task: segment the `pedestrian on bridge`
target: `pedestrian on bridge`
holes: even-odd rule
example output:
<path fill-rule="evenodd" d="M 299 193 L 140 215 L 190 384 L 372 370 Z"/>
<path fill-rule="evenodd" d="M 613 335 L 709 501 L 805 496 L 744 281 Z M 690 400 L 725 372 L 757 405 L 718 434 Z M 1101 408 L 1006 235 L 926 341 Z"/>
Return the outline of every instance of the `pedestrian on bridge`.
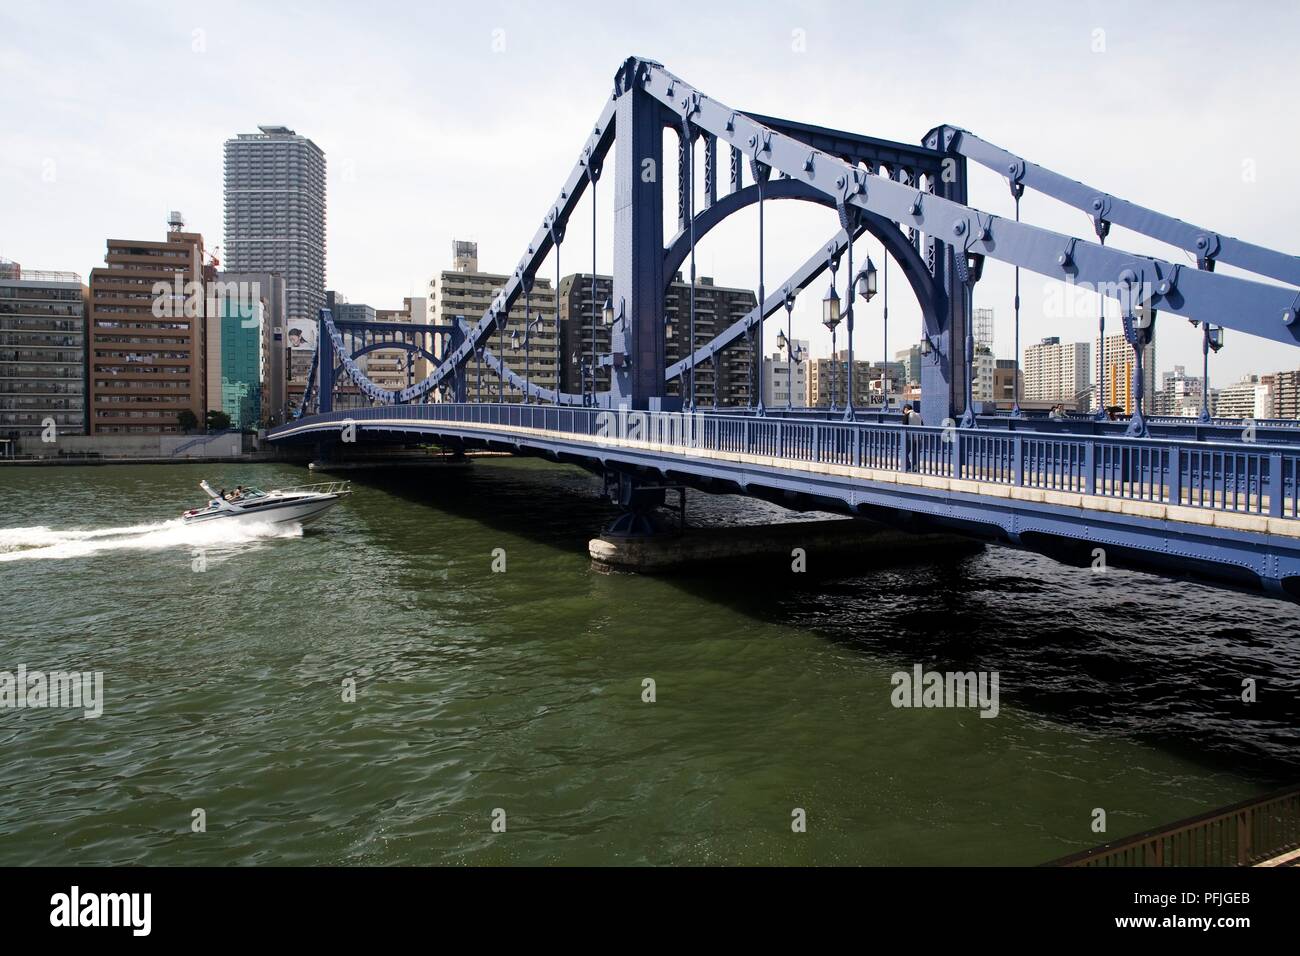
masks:
<path fill-rule="evenodd" d="M 916 451 L 913 447 L 915 443 L 911 436 L 903 435 L 904 453 L 904 470 L 911 471 L 916 466 Z M 901 419 L 903 426 L 919 426 L 924 424 L 922 417 L 918 411 L 909 403 L 903 406 Z"/>

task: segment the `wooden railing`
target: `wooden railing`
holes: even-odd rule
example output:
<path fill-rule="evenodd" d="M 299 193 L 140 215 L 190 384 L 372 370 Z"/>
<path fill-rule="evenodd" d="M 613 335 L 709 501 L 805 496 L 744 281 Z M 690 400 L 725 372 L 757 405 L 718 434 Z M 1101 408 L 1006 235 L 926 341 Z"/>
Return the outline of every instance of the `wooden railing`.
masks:
<path fill-rule="evenodd" d="M 1052 861 L 1047 866 L 1086 867 L 1146 866 L 1150 867 L 1195 866 L 1225 867 L 1254 865 L 1300 848 L 1300 787 L 1293 787 L 1177 822 Z"/>

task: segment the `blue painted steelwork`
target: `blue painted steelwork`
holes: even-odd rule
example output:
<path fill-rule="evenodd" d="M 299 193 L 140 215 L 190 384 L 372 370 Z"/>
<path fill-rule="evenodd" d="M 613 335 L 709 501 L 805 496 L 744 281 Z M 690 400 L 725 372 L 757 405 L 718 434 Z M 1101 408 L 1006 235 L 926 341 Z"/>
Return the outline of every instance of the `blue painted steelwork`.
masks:
<path fill-rule="evenodd" d="M 1036 534 L 1134 549 L 1182 566 L 1241 567 L 1273 587 L 1297 574 L 1297 544 L 1288 535 L 1225 529 L 1002 496 L 808 472 L 810 462 L 1133 500 L 1294 521 L 1300 430 L 1294 423 L 1263 423 L 1244 441 L 1240 423 L 1157 419 L 1138 411 L 1127 424 L 1078 418 L 1051 422 L 1020 411 L 1018 389 L 1013 417 L 983 415 L 973 400 L 972 292 L 987 257 L 1015 266 L 1018 321 L 1020 269 L 1081 284 L 1119 302 L 1125 337 L 1133 348 L 1139 396 L 1142 363 L 1160 311 L 1206 323 L 1206 360 L 1225 326 L 1291 345 L 1300 343 L 1297 289 L 1214 272 L 1219 259 L 1267 278 L 1300 286 L 1300 261 L 1136 206 L 1045 170 L 951 126 L 935 127 L 915 146 L 735 110 L 709 98 L 653 61 L 629 57 L 616 73 L 614 88 L 562 189 L 500 294 L 481 317 L 446 328 L 440 351 L 409 343 L 408 351 L 436 360 L 433 374 L 398 391 L 377 388 L 353 360 L 374 347 L 408 347 L 382 338 L 352 346 L 324 312 L 315 375 L 303 400 L 325 413 L 272 430 L 272 442 L 327 437 L 343 417 L 355 419 L 368 440 L 408 441 L 429 436 L 551 454 L 594 467 L 694 481 L 872 513 L 920 516 L 949 526 L 988 529 L 1015 543 Z M 887 288 L 889 258 L 900 267 L 920 306 L 923 324 L 922 413 L 933 428 L 903 426 L 883 402 L 880 411 L 854 409 L 850 362 L 845 414 L 766 408 L 759 395 L 749 413 L 690 417 L 692 435 L 704 445 L 631 448 L 591 440 L 602 409 L 660 413 L 677 408 L 666 383 L 680 379 L 688 409 L 695 406 L 694 370 L 746 336 L 762 369 L 762 322 L 845 256 L 849 261 L 846 319 L 853 332 L 855 291 L 852 241 L 868 233 L 882 243 Z M 568 220 L 586 189 L 591 188 L 595 277 L 595 187 L 612 148 L 615 171 L 610 354 L 582 356 L 580 395 L 537 387 L 527 357 L 522 378 L 488 346 L 520 294 L 526 297 L 550 250 L 558 252 Z M 693 320 L 696 246 L 720 221 L 759 202 L 759 304 L 704 345 L 691 338 L 683 358 L 665 369 L 664 301 L 671 279 L 690 258 Z M 763 209 L 771 199 L 797 199 L 834 209 L 840 229 L 768 297 L 764 267 Z M 1092 216 L 1096 243 L 1021 222 L 1020 199 L 1027 188 L 1061 199 Z M 1017 205 L 1013 221 L 967 206 L 967 159 L 1004 174 Z M 1105 244 L 1113 222 L 1196 254 L 1198 270 Z M 679 136 L 678 230 L 664 238 L 663 130 Z M 482 402 L 481 365 L 524 394 L 525 406 L 466 404 L 469 362 L 476 366 L 476 397 Z M 346 373 L 372 402 L 400 404 L 329 415 L 335 377 Z M 727 462 L 694 454 L 695 449 L 763 456 L 762 464 Z M 704 144 L 704 201 L 695 201 L 695 141 Z M 719 196 L 718 144 L 728 147 L 729 193 Z M 610 369 L 610 391 L 596 392 L 596 369 Z M 546 430 L 505 437 L 502 428 Z M 597 320 L 593 279 L 592 343 Z"/>
<path fill-rule="evenodd" d="M 364 396 L 373 402 L 389 404 L 399 401 L 399 392 L 377 386 L 356 363 L 357 358 L 379 350 L 405 350 L 410 364 L 418 354 L 436 365 L 441 361 L 434 343 L 441 344 L 443 353 L 452 351 L 463 338 L 463 331 L 455 327 L 423 323 L 336 321 L 329 309 L 321 309 L 319 316 L 318 344 L 300 412 L 308 406 L 308 396 L 315 396 L 320 411 L 327 412 L 332 409 L 335 386 L 341 375 L 353 381 Z M 461 388 L 460 381 L 454 381 L 452 389 Z"/>

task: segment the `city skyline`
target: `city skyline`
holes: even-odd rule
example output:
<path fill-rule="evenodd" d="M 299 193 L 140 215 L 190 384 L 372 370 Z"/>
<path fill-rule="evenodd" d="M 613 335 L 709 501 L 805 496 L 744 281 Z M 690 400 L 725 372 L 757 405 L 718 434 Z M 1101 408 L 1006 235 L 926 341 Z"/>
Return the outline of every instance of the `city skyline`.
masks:
<path fill-rule="evenodd" d="M 18 3 L 6 8 L 0 58 L 8 82 L 1 96 L 17 132 L 0 177 L 14 201 L 0 228 L 0 253 L 30 268 L 89 272 L 106 235 L 150 235 L 168 209 L 181 209 L 192 227 L 214 240 L 221 234 L 221 143 L 259 125 L 285 125 L 314 140 L 330 159 L 327 285 L 386 308 L 423 293 L 453 237 L 478 239 L 486 268 L 508 272 L 552 201 L 554 179 L 569 163 L 601 104 L 589 91 L 608 87 L 621 54 L 675 49 L 664 29 L 592 11 L 582 44 L 562 28 L 563 17 L 525 10 L 471 9 L 448 24 L 434 12 L 393 3 L 363 26 L 347 25 L 358 58 L 342 61 L 332 53 L 344 6 L 322 4 L 310 19 L 234 4 L 219 22 L 202 5 L 142 6 L 126 11 L 77 10 L 96 42 L 65 52 L 49 39 L 60 23 L 48 6 Z M 1191 32 L 1155 14 L 1108 5 L 1051 15 L 1027 5 L 1013 18 L 986 19 L 953 8 L 946 12 L 958 50 L 979 51 L 982 72 L 972 81 L 960 55 L 946 56 L 918 78 L 900 48 L 873 49 L 870 71 L 854 66 L 853 43 L 827 11 L 773 9 L 767 26 L 691 11 L 719 40 L 711 52 L 675 52 L 669 67 L 742 107 L 789 115 L 812 113 L 825 124 L 915 142 L 931 124 L 953 123 L 1101 187 L 1232 235 L 1284 248 L 1294 244 L 1284 225 L 1296 202 L 1275 192 L 1284 172 L 1267 158 L 1286 155 L 1300 134 L 1265 120 L 1282 106 L 1283 29 L 1262 38 L 1245 23 L 1225 16 L 1212 34 Z M 1086 341 L 1095 337 L 1095 306 L 1061 297 L 1054 284 L 1022 271 L 1022 345 L 1049 335 Z M 716 230 L 700 247 L 700 272 L 729 287 L 757 286 L 756 213 L 751 208 Z M 787 274 L 827 234 L 828 211 L 772 202 L 768 211 L 768 285 Z M 995 354 L 1011 354 L 1012 269 L 991 262 L 975 292 L 975 304 L 996 312 Z M 1269 346 L 1235 332 L 1211 364 L 1211 381 L 1224 385 L 1267 363 Z M 1004 90 L 1019 86 L 1019 69 L 993 54 L 1021 42 L 1029 30 L 1042 82 L 1021 90 L 1017 120 L 999 106 Z M 1199 334 L 1170 316 L 1158 328 L 1162 368 L 1199 364 Z M 795 305 L 795 331 L 818 355 L 830 352 L 818 317 L 821 283 Z M 897 273 L 889 339 L 904 343 L 919 339 L 919 312 Z M 991 213 L 1014 213 L 1004 180 L 972 168 L 972 202 Z M 1086 83 L 1109 113 L 1106 126 L 1062 112 L 1061 90 Z M 854 351 L 863 358 L 881 358 L 880 302 L 859 309 Z M 591 271 L 589 217 L 578 215 L 568 232 L 564 273 Z M 152 80 L 170 70 L 187 75 L 183 110 L 171 116 L 148 93 Z M 1048 226 L 1088 238 L 1087 218 L 1034 199 L 1024 211 Z M 1230 56 L 1242 56 L 1239 69 L 1193 99 L 1184 92 L 1201 84 L 1197 55 Z M 1120 148 L 1109 130 L 1141 126 L 1151 140 L 1167 143 L 1168 161 Z M 919 30 L 903 12 L 879 11 L 881 30 L 904 39 Z M 1146 44 L 1154 30 L 1188 55 L 1151 64 Z M 1116 230 L 1108 242 L 1135 252 L 1185 258 Z M 602 184 L 596 230 L 610 235 L 610 186 Z M 664 176 L 675 176 L 675 149 L 666 151 Z M 878 243 L 862 241 L 857 253 L 881 256 Z M 290 31 L 301 39 L 290 52 L 277 39 Z M 1177 161 L 1180 149 L 1196 149 L 1196 164 Z M 1214 115 L 1218 134 L 1204 136 L 1206 115 Z M 773 349 L 776 329 L 768 327 L 761 350 Z M 595 48 L 621 51 L 617 57 L 591 55 Z M 595 271 L 610 271 L 604 250 Z"/>

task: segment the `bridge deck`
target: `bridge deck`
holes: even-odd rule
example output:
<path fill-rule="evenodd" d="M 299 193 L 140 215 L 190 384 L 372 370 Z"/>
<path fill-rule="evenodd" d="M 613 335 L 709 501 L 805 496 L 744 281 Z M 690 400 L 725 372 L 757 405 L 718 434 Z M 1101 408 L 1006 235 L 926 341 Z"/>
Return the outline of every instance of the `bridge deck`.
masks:
<path fill-rule="evenodd" d="M 1013 542 L 1034 533 L 1163 553 L 1190 563 L 1201 561 L 1247 569 L 1267 584 L 1300 575 L 1300 527 L 1296 483 L 1300 468 L 1300 449 L 1294 447 L 901 426 L 897 424 L 769 419 L 721 414 L 631 413 L 590 408 L 499 404 L 436 404 L 375 407 L 312 417 L 275 429 L 271 441 L 337 439 L 350 422 L 366 441 L 410 441 L 436 436 L 461 438 L 590 462 L 729 483 L 742 493 L 780 493 L 838 502 L 853 514 L 879 508 L 926 514 L 957 525 L 983 524 L 998 527 Z"/>

